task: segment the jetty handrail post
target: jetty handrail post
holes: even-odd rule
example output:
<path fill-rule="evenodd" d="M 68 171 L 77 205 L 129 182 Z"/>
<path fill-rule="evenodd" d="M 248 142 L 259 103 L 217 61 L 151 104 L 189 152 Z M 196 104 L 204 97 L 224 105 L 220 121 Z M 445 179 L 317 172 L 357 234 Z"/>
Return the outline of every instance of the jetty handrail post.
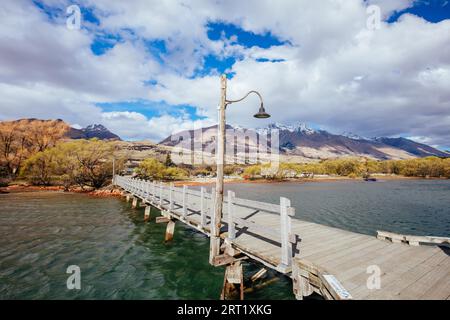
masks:
<path fill-rule="evenodd" d="M 144 180 L 144 199 L 147 200 L 148 200 L 149 196 L 149 184 L 147 180 Z"/>
<path fill-rule="evenodd" d="M 204 228 L 206 227 L 206 221 L 205 204 L 205 188 L 203 187 L 201 187 L 200 192 L 200 207 L 201 223 L 201 227 Z"/>
<path fill-rule="evenodd" d="M 280 222 L 281 244 L 281 265 L 284 267 L 289 267 L 292 263 L 292 246 L 290 242 L 291 226 L 291 217 L 289 216 L 290 212 L 289 211 L 291 204 L 290 200 L 284 197 L 280 197 Z"/>
<path fill-rule="evenodd" d="M 152 182 L 152 199 L 153 203 L 156 203 L 156 184 L 154 180 Z"/>
<path fill-rule="evenodd" d="M 173 189 L 173 185 L 172 181 L 169 185 L 169 211 L 173 211 L 173 193 L 174 187 Z"/>
<path fill-rule="evenodd" d="M 148 188 L 149 198 L 150 204 L 153 200 L 153 181 L 149 180 L 148 183 Z"/>
<path fill-rule="evenodd" d="M 213 249 L 211 241 L 212 235 L 213 230 L 217 224 L 216 222 L 215 209 L 215 203 L 216 199 L 214 195 L 216 194 L 216 189 L 213 187 L 211 190 L 211 207 L 210 226 L 210 252 L 209 261 L 213 266 L 215 257 L 213 254 Z M 220 237 L 218 237 L 218 238 L 220 242 Z"/>
<path fill-rule="evenodd" d="M 187 212 L 187 191 L 188 187 L 185 185 L 183 185 L 182 194 L 182 207 L 183 205 L 182 214 L 183 218 L 186 218 Z"/>
<path fill-rule="evenodd" d="M 159 204 L 161 209 L 162 209 L 163 199 L 163 183 L 164 182 L 160 181 L 159 198 Z"/>
<path fill-rule="evenodd" d="M 234 207 L 233 202 L 235 197 L 235 193 L 233 191 L 229 190 L 228 193 L 228 208 L 227 206 L 228 212 L 228 237 L 230 240 L 234 240 L 236 236 L 236 232 L 235 225 L 233 221 L 233 213 Z"/>

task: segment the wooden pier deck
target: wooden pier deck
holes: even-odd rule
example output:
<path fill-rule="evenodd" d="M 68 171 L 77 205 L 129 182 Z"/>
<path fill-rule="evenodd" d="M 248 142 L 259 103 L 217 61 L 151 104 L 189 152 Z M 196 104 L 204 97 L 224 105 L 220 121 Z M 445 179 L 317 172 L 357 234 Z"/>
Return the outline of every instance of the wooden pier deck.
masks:
<path fill-rule="evenodd" d="M 376 237 L 346 231 L 293 218 L 295 211 L 290 205 L 290 201 L 285 198 L 280 198 L 280 204 L 264 203 L 236 197 L 231 190 L 224 199 L 224 207 L 221 236 L 224 240 L 224 251 L 232 257 L 240 255 L 254 260 L 269 268 L 292 277 L 294 295 L 300 299 L 315 292 L 328 299 L 450 299 L 450 238 L 405 236 L 382 232 Z M 180 221 L 209 236 L 212 213 L 214 206 L 213 199 L 206 189 L 194 190 L 185 187 L 179 188 L 169 185 L 116 176 L 115 183 L 134 199 L 134 206 L 140 198 L 145 205 L 150 205 L 160 209 L 167 222 L 173 223 L 169 228 L 173 233 L 174 221 Z"/>

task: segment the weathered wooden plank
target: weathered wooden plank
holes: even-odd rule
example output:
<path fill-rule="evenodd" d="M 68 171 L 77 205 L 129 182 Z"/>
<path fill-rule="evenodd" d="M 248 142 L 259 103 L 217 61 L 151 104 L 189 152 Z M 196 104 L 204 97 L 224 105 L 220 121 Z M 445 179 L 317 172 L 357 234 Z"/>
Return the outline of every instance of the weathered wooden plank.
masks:
<path fill-rule="evenodd" d="M 448 246 L 450 246 L 450 238 L 448 237 L 421 236 L 408 235 L 404 235 L 390 232 L 382 231 L 377 231 L 377 238 L 381 240 L 390 240 L 395 243 L 407 243 L 414 246 L 418 246 L 420 243 L 429 244 L 438 244 Z"/>
<path fill-rule="evenodd" d="M 432 268 L 442 260 L 443 256 L 436 251 L 430 250 L 426 256 L 419 259 L 413 260 L 414 256 L 409 259 L 407 264 L 399 265 L 390 273 L 382 276 L 381 280 L 382 290 L 375 290 L 362 297 L 369 299 L 392 299 L 399 298 L 398 295 L 401 291 L 412 283 L 416 281 L 427 272 L 431 271 Z M 410 262 L 414 260 L 414 263 Z"/>
<path fill-rule="evenodd" d="M 450 267 L 447 267 L 447 273 L 442 275 L 442 278 L 439 280 L 432 286 L 425 290 L 421 293 L 417 295 L 414 296 L 415 299 L 442 300 L 448 299 L 450 296 Z"/>

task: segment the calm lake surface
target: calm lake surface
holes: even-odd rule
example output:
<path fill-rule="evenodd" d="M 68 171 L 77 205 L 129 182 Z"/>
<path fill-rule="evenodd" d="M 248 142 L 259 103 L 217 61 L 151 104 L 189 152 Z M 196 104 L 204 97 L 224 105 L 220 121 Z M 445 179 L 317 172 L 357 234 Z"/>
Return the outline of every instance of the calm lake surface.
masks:
<path fill-rule="evenodd" d="M 207 238 L 177 223 L 174 241 L 168 245 L 163 243 L 165 226 L 155 224 L 154 219 L 149 223 L 143 223 L 143 208 L 132 210 L 126 202 L 113 198 L 93 198 L 85 195 L 43 192 L 0 194 L 0 299 L 218 299 L 221 290 L 224 268 L 212 268 L 208 263 L 209 243 Z M 450 236 L 450 181 L 413 180 L 415 181 L 342 182 L 259 184 L 228 184 L 225 189 L 232 189 L 241 197 L 276 203 L 281 195 L 290 198 L 296 209 L 296 216 L 302 219 L 368 234 L 375 234 L 376 229 L 410 234 L 444 236 Z M 246 295 L 246 299 L 292 299 L 290 280 L 282 276 L 278 281 L 263 289 Z M 67 290 L 66 285 L 68 265 L 78 265 L 81 269 L 81 290 Z M 244 266 L 247 276 L 258 270 L 258 266 L 248 264 Z M 152 217 L 158 214 L 157 210 L 151 211 Z"/>

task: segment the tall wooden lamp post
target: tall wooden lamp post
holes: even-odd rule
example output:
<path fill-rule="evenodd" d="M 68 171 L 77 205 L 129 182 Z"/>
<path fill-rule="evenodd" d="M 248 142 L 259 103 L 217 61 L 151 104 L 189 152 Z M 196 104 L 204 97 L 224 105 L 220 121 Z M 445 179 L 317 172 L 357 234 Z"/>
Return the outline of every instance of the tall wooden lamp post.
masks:
<path fill-rule="evenodd" d="M 230 104 L 239 102 L 243 100 L 253 93 L 259 97 L 260 101 L 260 107 L 258 112 L 254 116 L 255 118 L 262 119 L 268 118 L 271 116 L 265 112 L 262 97 L 257 91 L 249 91 L 243 98 L 236 100 L 227 100 L 226 94 L 227 86 L 227 80 L 226 75 L 221 75 L 221 96 L 219 110 L 219 120 L 217 146 L 217 169 L 214 208 L 214 216 L 211 221 L 214 221 L 214 225 L 211 226 L 210 249 L 210 263 L 215 266 L 215 258 L 220 255 L 220 230 L 221 226 L 223 202 L 224 184 L 224 174 L 225 152 L 225 139 L 226 117 L 226 107 Z"/>

